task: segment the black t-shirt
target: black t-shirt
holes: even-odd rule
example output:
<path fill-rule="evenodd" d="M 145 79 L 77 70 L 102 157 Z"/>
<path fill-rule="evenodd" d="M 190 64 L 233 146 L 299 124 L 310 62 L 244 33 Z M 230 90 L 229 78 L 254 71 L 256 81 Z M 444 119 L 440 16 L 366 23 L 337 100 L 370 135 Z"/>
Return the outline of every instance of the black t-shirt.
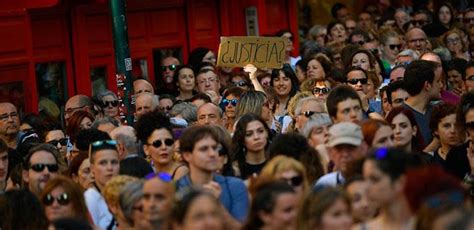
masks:
<path fill-rule="evenodd" d="M 469 161 L 467 157 L 467 149 L 469 145 L 469 142 L 455 147 L 450 150 L 447 156 L 446 161 L 446 167 L 447 171 L 451 173 L 461 179 L 465 177 L 466 173 L 470 173 L 470 168 Z"/>
<path fill-rule="evenodd" d="M 244 170 L 245 171 L 241 172 L 241 178 L 245 180 L 246 179 L 254 174 L 259 174 L 263 167 L 265 166 L 266 162 L 266 161 L 260 164 L 250 164 L 246 162 L 245 161 Z"/>

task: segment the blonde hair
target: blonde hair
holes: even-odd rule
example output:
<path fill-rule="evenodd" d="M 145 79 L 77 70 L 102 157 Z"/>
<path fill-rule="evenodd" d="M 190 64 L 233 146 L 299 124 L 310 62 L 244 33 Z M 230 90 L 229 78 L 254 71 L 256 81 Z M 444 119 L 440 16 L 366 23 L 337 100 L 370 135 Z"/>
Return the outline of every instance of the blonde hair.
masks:
<path fill-rule="evenodd" d="M 313 95 L 311 91 L 301 91 L 303 92 L 299 92 L 292 97 L 289 101 L 287 111 L 288 109 L 288 114 L 293 118 L 297 117 L 296 116 L 295 112 L 298 102 L 302 99 L 308 97 L 313 96 Z M 310 78 L 309 80 L 311 80 Z"/>
<path fill-rule="evenodd" d="M 109 205 L 119 205 L 119 199 L 120 193 L 123 187 L 130 182 L 138 181 L 138 179 L 134 177 L 130 176 L 122 175 L 117 175 L 119 176 L 115 176 L 107 182 L 102 191 L 102 193 L 106 201 Z"/>
<path fill-rule="evenodd" d="M 292 158 L 282 155 L 278 155 L 273 158 L 265 165 L 260 174 L 261 177 L 267 178 L 271 178 L 276 179 L 275 176 L 280 173 L 282 173 L 286 171 L 293 170 L 300 174 L 303 178 L 303 192 L 305 195 L 309 188 L 309 184 L 306 172 L 304 165 L 300 162 Z"/>

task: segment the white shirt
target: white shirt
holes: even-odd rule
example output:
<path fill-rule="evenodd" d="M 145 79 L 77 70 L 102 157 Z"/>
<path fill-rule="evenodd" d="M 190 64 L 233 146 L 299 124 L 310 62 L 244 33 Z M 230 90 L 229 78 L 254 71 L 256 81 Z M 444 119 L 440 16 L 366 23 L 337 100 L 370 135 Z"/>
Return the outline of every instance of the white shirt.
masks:
<path fill-rule="evenodd" d="M 105 200 L 95 187 L 87 189 L 84 195 L 86 205 L 91 216 L 94 224 L 101 229 L 106 230 L 113 218 L 112 214 L 109 212 L 108 207 Z"/>
<path fill-rule="evenodd" d="M 332 172 L 327 174 L 323 176 L 318 179 L 314 186 L 314 189 L 329 187 L 335 187 L 339 185 L 342 185 L 345 181 L 345 180 L 338 170 L 337 172 Z"/>

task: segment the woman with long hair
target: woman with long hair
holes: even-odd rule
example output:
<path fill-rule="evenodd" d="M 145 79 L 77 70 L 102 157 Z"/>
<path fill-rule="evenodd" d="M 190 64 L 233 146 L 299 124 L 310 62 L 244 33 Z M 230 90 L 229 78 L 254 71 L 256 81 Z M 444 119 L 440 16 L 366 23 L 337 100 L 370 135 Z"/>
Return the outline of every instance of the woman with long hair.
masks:
<path fill-rule="evenodd" d="M 282 69 L 274 69 L 272 72 L 270 86 L 274 88 L 279 102 L 276 108 L 275 113 L 276 116 L 283 116 L 288 114 L 287 110 L 287 106 L 290 99 L 296 94 L 299 89 L 299 82 L 294 72 L 289 65 L 284 65 Z"/>
<path fill-rule="evenodd" d="M 224 112 L 224 114 L 225 128 L 230 132 L 228 133 L 233 133 L 234 125 L 237 118 L 236 115 L 236 109 L 239 102 L 241 96 L 244 91 L 242 88 L 235 86 L 236 87 L 231 87 L 224 91 L 223 98 L 220 104 L 221 108 Z"/>
<path fill-rule="evenodd" d="M 386 119 L 391 126 L 393 131 L 394 139 L 394 146 L 402 149 L 407 152 L 418 152 L 418 153 L 422 151 L 421 147 L 423 146 L 423 140 L 414 115 L 412 111 L 402 106 L 392 109 L 388 115 Z"/>
<path fill-rule="evenodd" d="M 370 148 L 389 147 L 393 147 L 394 143 L 393 142 L 394 135 L 390 124 L 384 120 L 369 119 L 363 122 L 361 126 L 362 131 L 364 138 L 364 140 Z"/>
<path fill-rule="evenodd" d="M 75 143 L 76 141 L 76 137 L 79 130 L 88 129 L 92 127 L 92 124 L 95 119 L 93 115 L 86 111 L 84 111 L 80 110 L 82 111 L 77 111 L 73 113 L 71 117 L 69 117 L 67 124 L 66 130 L 66 134 L 69 138 L 71 143 Z"/>
<path fill-rule="evenodd" d="M 249 177 L 259 173 L 267 162 L 268 158 L 265 151 L 270 143 L 270 129 L 262 118 L 255 114 L 246 114 L 240 118 L 236 126 L 232 141 L 233 145 L 231 153 L 236 175 L 245 180 Z"/>

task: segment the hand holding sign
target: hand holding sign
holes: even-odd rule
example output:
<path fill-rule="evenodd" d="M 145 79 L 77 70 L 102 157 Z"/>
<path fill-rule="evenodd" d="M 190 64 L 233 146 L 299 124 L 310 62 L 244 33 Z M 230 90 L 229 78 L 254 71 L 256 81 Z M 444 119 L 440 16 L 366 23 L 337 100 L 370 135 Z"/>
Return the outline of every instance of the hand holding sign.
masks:
<path fill-rule="evenodd" d="M 217 65 L 221 67 L 243 67 L 248 64 L 252 64 L 259 68 L 282 68 L 285 58 L 286 39 L 281 37 L 221 37 L 221 42 L 219 46 Z"/>

